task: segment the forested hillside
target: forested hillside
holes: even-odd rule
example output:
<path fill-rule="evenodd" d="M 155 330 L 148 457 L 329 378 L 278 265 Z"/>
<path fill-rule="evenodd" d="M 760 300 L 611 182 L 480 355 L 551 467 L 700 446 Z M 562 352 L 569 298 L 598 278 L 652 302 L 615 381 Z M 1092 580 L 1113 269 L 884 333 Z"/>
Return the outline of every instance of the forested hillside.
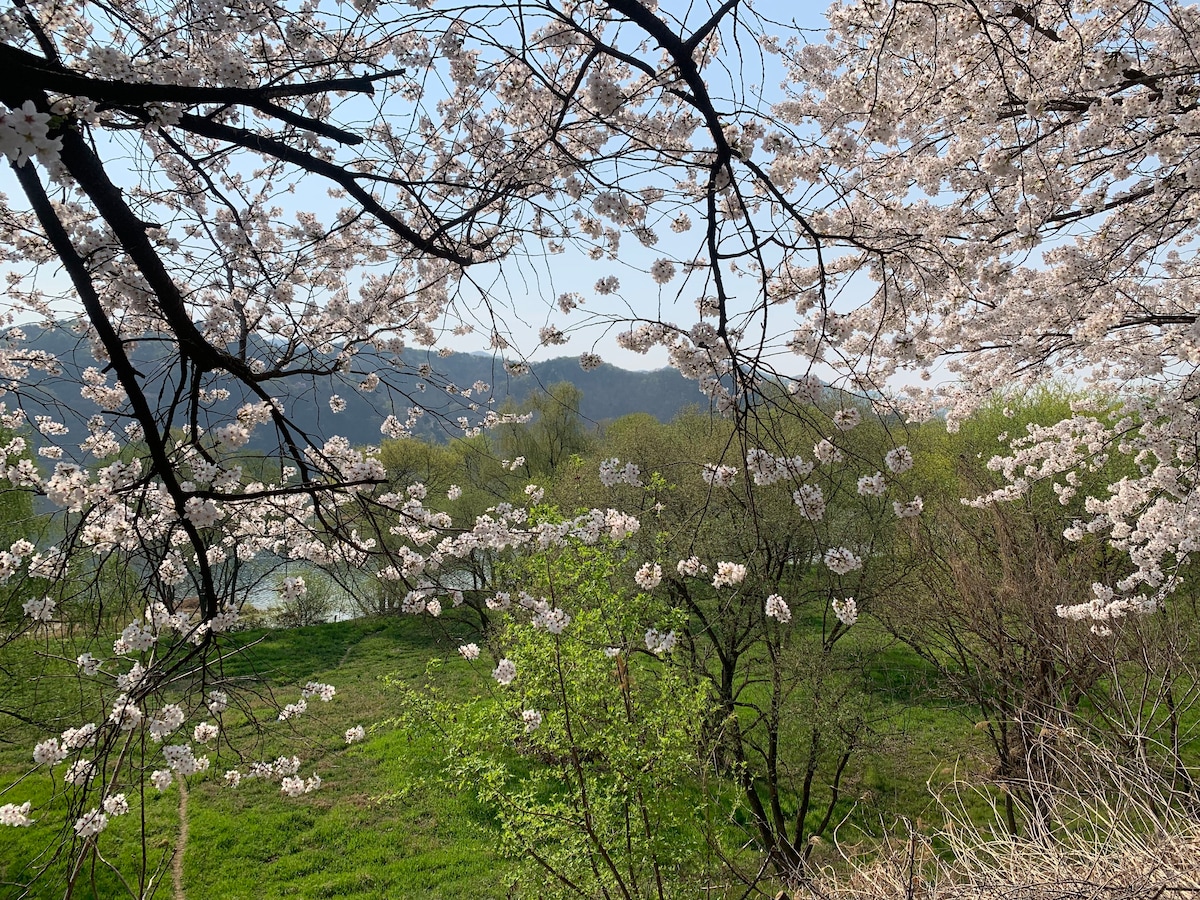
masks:
<path fill-rule="evenodd" d="M 387 405 L 359 388 L 362 379 L 349 374 L 335 382 L 297 379 L 281 384 L 276 394 L 299 429 L 312 435 L 332 427 L 356 445 L 372 445 L 382 441 L 380 426 L 390 413 L 404 419 L 408 405 L 420 405 L 427 411 L 412 431 L 424 438 L 443 441 L 463 434 L 455 425 L 458 415 L 477 420 L 484 409 L 500 410 L 523 403 L 530 395 L 554 383 L 568 382 L 579 388 L 582 398 L 578 413 L 589 428 L 634 412 L 645 412 L 665 422 L 690 405 L 708 409 L 709 402 L 695 384 L 671 368 L 635 372 L 604 363 L 585 371 L 576 357 L 564 357 L 533 363 L 513 375 L 499 355 L 468 353 L 440 354 L 410 347 L 392 359 L 365 349 L 355 360 L 355 370 L 373 371 L 386 366 L 396 394 Z M 26 324 L 21 353 L 50 355 L 58 362 L 54 373 L 35 372 L 28 380 L 23 406 L 31 417 L 49 415 L 79 432 L 85 432 L 87 419 L 100 408 L 80 396 L 85 368 L 99 368 L 85 341 L 67 325 L 51 329 Z M 131 354 L 137 368 L 169 390 L 176 386 L 163 344 L 151 339 L 141 341 Z M 220 418 L 231 418 L 245 398 L 214 398 L 207 407 Z M 267 341 L 257 341 L 256 356 L 268 361 L 284 349 Z M 345 407 L 335 415 L 327 404 L 331 392 L 345 400 Z M 258 449 L 265 439 L 261 434 L 250 446 Z M 459 391 L 445 394 L 447 385 L 454 385 Z M 336 354 L 332 350 L 325 358 L 331 362 Z"/>

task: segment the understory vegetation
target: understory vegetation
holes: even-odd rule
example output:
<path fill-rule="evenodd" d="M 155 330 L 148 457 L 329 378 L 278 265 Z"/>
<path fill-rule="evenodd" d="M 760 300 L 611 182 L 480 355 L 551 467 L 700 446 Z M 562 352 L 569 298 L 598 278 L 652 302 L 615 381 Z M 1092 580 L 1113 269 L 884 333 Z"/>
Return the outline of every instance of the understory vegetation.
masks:
<path fill-rule="evenodd" d="M 532 397 L 533 419 L 480 438 L 443 444 L 387 441 L 380 454 L 397 486 L 418 483 L 458 520 L 494 516 L 525 501 L 529 527 L 555 527 L 591 507 L 636 513 L 640 530 L 557 546 L 477 551 L 438 575 L 448 594 L 334 568 L 326 574 L 283 564 L 258 580 L 266 586 L 222 646 L 220 684 L 240 697 L 223 715 L 209 770 L 141 791 L 138 816 L 113 817 L 103 852 L 81 869 L 61 849 L 72 796 L 53 769 L 29 770 L 28 748 L 73 721 L 96 700 L 74 676 L 77 656 L 106 649 L 85 622 L 32 632 L 4 646 L 10 719 L 0 751 L 0 781 L 19 784 L 40 814 L 28 828 L 0 830 L 0 895 L 18 897 L 84 896 L 235 897 L 735 897 L 811 891 L 815 896 L 957 896 L 963 892 L 1137 890 L 1196 884 L 1197 768 L 1200 762 L 1195 596 L 1189 581 L 1160 613 L 1100 627 L 1063 612 L 1121 573 L 1122 559 L 1097 538 L 1064 539 L 1082 501 L 1044 484 L 1015 501 L 969 504 L 995 487 L 988 460 L 999 436 L 1051 420 L 1079 397 L 1055 387 L 983 408 L 951 435 L 938 425 L 910 429 L 868 415 L 834 447 L 845 463 L 823 487 L 826 516 L 799 518 L 791 492 L 744 491 L 758 456 L 719 487 L 705 464 L 739 435 L 708 415 L 685 413 L 667 425 L 639 415 L 596 428 L 578 417 L 578 391 L 563 383 Z M 321 788 L 292 797 L 254 763 L 292 758 Z M 829 453 L 802 424 L 773 421 L 769 431 L 787 446 Z M 101 568 L 86 575 L 122 616 L 120 571 Z M 1094 478 L 1114 482 L 1132 462 L 1117 455 L 1095 460 Z M 413 533 L 382 527 L 374 536 L 400 558 Z M 830 575 L 829 550 L 851 551 L 861 565 Z M 923 498 L 921 516 L 899 516 L 891 496 Z M 308 683 L 306 715 L 278 712 Z M 145 757 L 158 749 L 143 738 L 119 751 Z M 906 463 L 884 467 L 885 448 L 899 445 Z M 37 522 L 30 510 L 8 518 L 10 530 Z M 337 685 L 327 705 L 313 684 Z"/>

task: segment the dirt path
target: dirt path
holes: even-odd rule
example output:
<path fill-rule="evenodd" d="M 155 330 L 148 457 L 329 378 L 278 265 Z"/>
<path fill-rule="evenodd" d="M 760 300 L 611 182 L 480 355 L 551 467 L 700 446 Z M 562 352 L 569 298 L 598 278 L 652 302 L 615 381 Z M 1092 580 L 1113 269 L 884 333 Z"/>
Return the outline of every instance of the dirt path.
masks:
<path fill-rule="evenodd" d="M 186 900 L 183 884 L 183 863 L 188 834 L 187 804 L 188 796 L 185 778 L 179 777 L 177 781 L 180 789 L 179 814 L 180 820 L 180 828 L 177 842 L 172 862 L 172 872 L 174 900 Z"/>
<path fill-rule="evenodd" d="M 187 804 L 188 798 L 186 783 L 182 776 L 176 779 L 180 789 L 179 810 L 180 826 L 177 842 L 171 864 L 173 885 L 173 900 L 187 900 L 183 885 L 183 864 L 188 836 Z M 361 642 L 361 638 L 347 647 L 336 668 L 341 668 Z"/>
<path fill-rule="evenodd" d="M 338 669 L 342 668 L 355 650 L 357 650 L 362 642 L 378 633 L 381 627 L 361 635 L 357 639 L 348 645 L 336 667 Z"/>

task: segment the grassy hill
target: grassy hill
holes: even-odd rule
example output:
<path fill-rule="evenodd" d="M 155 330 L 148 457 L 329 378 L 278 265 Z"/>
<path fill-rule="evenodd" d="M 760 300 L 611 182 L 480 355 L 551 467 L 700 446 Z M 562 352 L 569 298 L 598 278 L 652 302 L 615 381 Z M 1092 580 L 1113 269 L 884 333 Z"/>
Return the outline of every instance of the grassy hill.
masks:
<path fill-rule="evenodd" d="M 280 703 L 291 702 L 308 679 L 334 683 L 338 694 L 329 704 L 311 703 L 309 713 L 261 733 L 244 717 L 226 713 L 227 728 L 210 771 L 159 793 L 149 787 L 137 804 L 144 808 L 149 862 L 161 898 L 384 897 L 487 898 L 508 896 L 519 862 L 504 858 L 495 817 L 467 790 L 451 790 L 444 775 L 443 747 L 432 732 L 402 728 L 399 684 L 421 684 L 435 659 L 439 689 L 449 697 L 485 697 L 491 663 L 473 668 L 454 652 L 459 641 L 470 636 L 466 624 L 405 617 L 356 620 L 292 630 L 243 633 L 238 640 L 253 650 L 227 664 L 226 677 L 245 676 Z M 899 648 L 879 658 L 874 685 L 891 712 L 889 729 L 861 773 L 848 784 L 840 811 L 848 825 L 843 833 L 867 836 L 901 815 L 927 823 L 937 815 L 925 783 L 974 766 L 969 711 L 948 708 L 927 690 L 927 673 L 920 662 Z M 51 809 L 29 829 L 0 829 L 0 897 L 57 897 L 63 894 L 62 872 L 40 852 L 60 836 L 61 810 Z M 221 784 L 224 769 L 294 753 L 303 759 L 300 775 L 321 774 L 321 790 L 296 798 L 283 797 L 276 783 L 245 778 L 235 790 Z M 101 845 L 123 871 L 136 865 L 141 846 L 135 815 L 114 819 Z M 8 783 L 29 768 L 29 747 L 45 734 L 13 730 L 0 753 L 0 781 Z M 104 898 L 120 891 L 115 875 L 99 866 L 74 896 Z M 343 731 L 361 723 L 367 730 L 366 741 L 347 747 Z M 17 888 L 41 863 L 49 870 L 30 892 Z M 35 807 L 49 795 L 47 783 L 34 789 Z M 43 689 L 36 703 L 58 703 Z M 31 655 L 42 650 L 30 641 Z"/>

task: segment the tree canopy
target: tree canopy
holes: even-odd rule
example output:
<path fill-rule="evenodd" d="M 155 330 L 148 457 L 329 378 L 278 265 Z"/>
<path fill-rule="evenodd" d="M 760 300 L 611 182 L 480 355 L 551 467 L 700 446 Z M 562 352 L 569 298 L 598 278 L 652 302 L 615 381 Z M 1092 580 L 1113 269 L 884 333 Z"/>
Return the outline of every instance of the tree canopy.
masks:
<path fill-rule="evenodd" d="M 537 348 L 583 339 L 585 370 L 599 365 L 608 338 L 623 350 L 664 355 L 732 425 L 707 462 L 708 487 L 722 489 L 758 464 L 789 481 L 796 508 L 818 520 L 811 468 L 782 422 L 826 435 L 824 459 L 886 491 L 880 449 L 850 461 L 835 444 L 872 409 L 893 429 L 943 413 L 952 429 L 987 396 L 1062 373 L 1103 393 L 1081 395 L 1060 419 L 1011 434 L 992 465 L 1004 480 L 981 503 L 1030 491 L 1032 482 L 1077 494 L 1081 475 L 1103 472 L 1115 450 L 1135 460 L 1136 470 L 1110 483 L 1083 478 L 1093 494 L 1064 532 L 1068 540 L 1099 534 L 1129 556 L 1120 576 L 1069 606 L 1068 615 L 1109 624 L 1168 602 L 1200 534 L 1200 9 L 1173 1 L 978 3 L 857 0 L 833 5 L 823 37 L 745 1 L 296 2 L 241 0 L 225 4 L 19 0 L 0 17 L 0 146 L 10 166 L 0 201 L 0 261 L 7 281 L 0 427 L 22 435 L 5 445 L 4 471 L 12 490 L 35 495 L 56 518 L 38 546 L 22 536 L 2 552 L 26 630 L 47 629 L 69 610 L 98 631 L 130 618 L 108 662 L 79 658 L 83 677 L 103 680 L 104 713 L 84 738 L 95 760 L 122 760 L 134 733 L 163 737 L 191 714 L 226 707 L 213 676 L 253 564 L 281 560 L 358 573 L 404 588 L 405 608 L 435 614 L 433 594 L 459 589 L 437 580 L 479 553 L 624 538 L 638 532 L 633 514 L 612 508 L 541 520 L 517 503 L 500 502 L 471 521 L 454 521 L 416 477 L 394 484 L 378 448 L 355 446 L 338 431 L 349 395 L 368 398 L 385 416 L 379 441 L 410 436 L 423 416 L 437 416 L 464 437 L 514 421 L 488 403 L 489 386 L 452 384 L 430 362 L 416 364 L 417 384 L 400 351 L 452 351 L 475 333 L 510 374 L 526 370 Z M 80 376 L 86 435 L 51 416 L 26 416 L 53 355 L 23 346 L 22 324 L 68 327 L 95 358 Z M 537 408 L 555 470 L 585 445 L 568 395 Z M 97 787 L 77 772 L 74 835 L 85 847 L 103 828 Z M 170 744 L 169 766 L 151 777 L 200 772 L 208 760 Z M 107 559 L 120 569 L 119 597 L 102 588 Z M 39 762 L 64 759 L 68 742 L 42 747 Z M 900 498 L 896 518 L 920 513 L 921 498 Z M 322 410 L 304 427 L 292 415 L 299 404 Z M 138 364 L 138 344 L 156 344 L 153 364 Z"/>

